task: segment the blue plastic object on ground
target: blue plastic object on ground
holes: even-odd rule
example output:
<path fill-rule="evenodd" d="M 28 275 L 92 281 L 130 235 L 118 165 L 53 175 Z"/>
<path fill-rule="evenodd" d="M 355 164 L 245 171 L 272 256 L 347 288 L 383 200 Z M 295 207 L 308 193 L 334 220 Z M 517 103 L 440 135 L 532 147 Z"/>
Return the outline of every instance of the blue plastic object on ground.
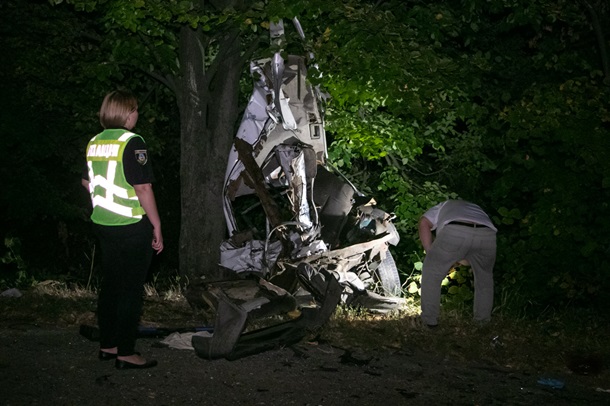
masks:
<path fill-rule="evenodd" d="M 540 378 L 537 382 L 542 385 L 548 386 L 554 389 L 562 389 L 565 385 L 563 381 L 561 380 L 549 378 Z"/>

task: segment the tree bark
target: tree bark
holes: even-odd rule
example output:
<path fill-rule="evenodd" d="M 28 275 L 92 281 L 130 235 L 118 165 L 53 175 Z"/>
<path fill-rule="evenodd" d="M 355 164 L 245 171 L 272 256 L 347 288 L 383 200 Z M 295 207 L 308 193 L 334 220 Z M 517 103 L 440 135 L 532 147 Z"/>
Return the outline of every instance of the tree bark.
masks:
<path fill-rule="evenodd" d="M 240 44 L 237 33 L 226 33 L 221 40 L 219 54 L 210 68 L 205 72 L 204 50 L 201 33 L 188 27 L 181 29 L 180 52 L 181 77 L 177 88 L 181 127 L 181 161 L 180 166 L 181 188 L 181 226 L 179 246 L 180 272 L 191 280 L 200 277 L 206 281 L 223 279 L 223 272 L 219 266 L 220 244 L 225 238 L 226 231 L 222 203 L 222 189 L 228 153 L 232 143 L 238 110 L 239 79 L 243 64 L 240 55 Z"/>

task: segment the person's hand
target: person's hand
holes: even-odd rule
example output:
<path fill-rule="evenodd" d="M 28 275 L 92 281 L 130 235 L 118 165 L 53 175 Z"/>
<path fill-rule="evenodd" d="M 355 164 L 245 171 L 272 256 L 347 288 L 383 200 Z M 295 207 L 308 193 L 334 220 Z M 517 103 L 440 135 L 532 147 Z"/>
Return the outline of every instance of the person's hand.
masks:
<path fill-rule="evenodd" d="M 470 266 L 470 264 L 466 259 L 462 259 L 462 260 L 456 262 L 456 265 L 461 266 Z"/>
<path fill-rule="evenodd" d="M 155 228 L 153 229 L 153 233 L 152 248 L 156 251 L 157 255 L 161 253 L 164 247 L 163 241 L 163 237 L 160 228 Z"/>

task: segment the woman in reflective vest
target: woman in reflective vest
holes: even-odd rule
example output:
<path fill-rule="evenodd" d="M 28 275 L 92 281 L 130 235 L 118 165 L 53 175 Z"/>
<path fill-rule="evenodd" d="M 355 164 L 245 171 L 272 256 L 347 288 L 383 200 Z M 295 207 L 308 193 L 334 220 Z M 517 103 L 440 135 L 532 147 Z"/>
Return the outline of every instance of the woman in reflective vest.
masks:
<path fill-rule="evenodd" d="M 98 298 L 98 323 L 100 330 L 100 349 L 98 355 L 100 360 L 114 360 L 117 369 L 138 369 L 154 367 L 158 362 L 147 360 L 135 351 L 136 334 L 142 309 L 143 288 L 154 251 L 160 253 L 163 249 L 163 240 L 160 220 L 152 187 L 154 178 L 145 142 L 141 136 L 131 132 L 138 120 L 138 106 L 136 97 L 127 91 L 113 91 L 104 98 L 99 114 L 101 124 L 104 130 L 90 140 L 86 150 L 87 168 L 83 175 L 82 184 L 90 192 L 93 209 L 91 217 L 95 231 L 100 243 L 102 259 L 102 281 Z"/>

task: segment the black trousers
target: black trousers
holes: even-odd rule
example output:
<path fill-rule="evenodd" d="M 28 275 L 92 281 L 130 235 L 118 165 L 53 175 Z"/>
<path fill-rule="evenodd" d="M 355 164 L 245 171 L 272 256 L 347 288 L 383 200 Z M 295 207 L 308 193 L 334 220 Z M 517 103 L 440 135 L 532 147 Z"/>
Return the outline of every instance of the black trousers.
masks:
<path fill-rule="evenodd" d="M 123 226 L 109 226 L 95 225 L 95 230 L 101 246 L 102 266 L 102 282 L 98 297 L 98 305 L 97 314 L 100 331 L 100 348 L 109 348 L 118 347 L 118 356 L 128 356 L 134 354 L 137 330 L 142 311 L 143 295 L 143 288 L 152 258 L 153 250 L 151 245 L 153 228 L 148 218 L 144 217 L 140 222 L 131 225 Z"/>

